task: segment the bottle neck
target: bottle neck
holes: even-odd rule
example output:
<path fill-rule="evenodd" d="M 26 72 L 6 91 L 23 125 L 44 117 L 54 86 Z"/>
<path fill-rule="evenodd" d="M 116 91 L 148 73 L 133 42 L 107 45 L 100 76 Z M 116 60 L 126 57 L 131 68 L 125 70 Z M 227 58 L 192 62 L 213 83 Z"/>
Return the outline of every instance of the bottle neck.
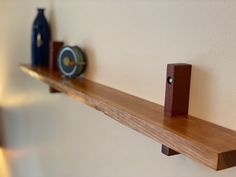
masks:
<path fill-rule="evenodd" d="M 44 9 L 40 8 L 36 9 L 38 10 L 38 14 L 40 15 L 44 15 Z"/>

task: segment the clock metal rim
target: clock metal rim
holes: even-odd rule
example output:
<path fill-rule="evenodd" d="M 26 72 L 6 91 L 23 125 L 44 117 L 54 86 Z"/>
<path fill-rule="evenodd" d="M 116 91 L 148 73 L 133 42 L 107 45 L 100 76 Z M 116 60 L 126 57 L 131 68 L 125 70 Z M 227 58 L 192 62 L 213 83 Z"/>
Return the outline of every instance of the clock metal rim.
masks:
<path fill-rule="evenodd" d="M 86 61 L 84 57 L 83 52 L 78 46 L 66 46 L 61 49 L 61 50 L 58 57 L 58 65 L 60 70 L 65 76 L 70 78 L 75 77 L 79 75 L 83 72 L 86 65 Z M 75 64 L 73 67 L 73 70 L 70 72 L 66 72 L 63 67 L 62 64 L 62 55 L 67 51 L 68 51 L 72 54 L 74 58 L 73 59 L 76 64 L 84 62 L 85 63 L 84 66 L 80 66 Z"/>

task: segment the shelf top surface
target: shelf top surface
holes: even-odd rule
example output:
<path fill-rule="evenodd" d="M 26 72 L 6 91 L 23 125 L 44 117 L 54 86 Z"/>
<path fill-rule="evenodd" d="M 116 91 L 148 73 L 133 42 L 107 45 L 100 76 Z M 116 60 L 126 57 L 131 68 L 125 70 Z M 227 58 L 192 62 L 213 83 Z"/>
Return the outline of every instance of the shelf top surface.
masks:
<path fill-rule="evenodd" d="M 158 133 L 160 130 L 165 132 L 171 136 L 174 135 L 174 139 L 176 139 L 176 143 L 183 139 L 185 144 L 181 147 L 190 146 L 194 149 L 194 146 L 202 148 L 211 153 L 219 154 L 236 150 L 236 131 L 228 129 L 192 116 L 180 116 L 173 118 L 165 115 L 163 106 L 131 95 L 106 86 L 94 82 L 86 79 L 66 79 L 56 72 L 51 72 L 47 69 L 36 67 L 32 67 L 29 65 L 21 65 L 21 69 L 28 74 L 37 79 L 45 82 L 49 85 L 65 93 L 82 101 L 112 117 L 123 117 L 124 122 L 128 122 L 131 120 L 139 125 L 133 129 L 138 129 L 140 125 L 143 132 L 152 138 L 152 136 L 162 136 L 152 134 L 152 132 Z M 169 146 L 168 135 L 160 142 L 165 141 Z M 185 153 L 185 150 L 182 150 L 177 148 L 181 153 Z M 112 115 L 115 112 L 120 115 Z M 172 147 L 176 146 L 173 143 Z"/>

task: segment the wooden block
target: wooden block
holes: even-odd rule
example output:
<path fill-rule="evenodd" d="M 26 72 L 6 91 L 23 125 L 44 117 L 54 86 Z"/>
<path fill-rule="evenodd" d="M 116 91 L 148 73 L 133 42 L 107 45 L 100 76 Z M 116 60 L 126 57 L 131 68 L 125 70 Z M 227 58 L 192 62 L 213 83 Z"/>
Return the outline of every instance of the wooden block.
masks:
<path fill-rule="evenodd" d="M 188 115 L 189 97 L 190 88 L 191 70 L 191 65 L 187 64 L 168 64 L 167 67 L 166 86 L 165 101 L 165 105 L 164 110 L 165 114 L 170 115 L 168 116 Z"/>
<path fill-rule="evenodd" d="M 58 55 L 61 49 L 64 45 L 64 42 L 60 41 L 53 41 L 51 44 L 51 51 L 50 55 L 49 70 L 52 71 L 58 71 L 57 60 Z M 49 92 L 52 93 L 59 93 L 61 92 L 55 89 L 56 88 L 49 87 Z"/>
<path fill-rule="evenodd" d="M 168 146 L 162 145 L 162 150 L 161 150 L 163 154 L 168 155 L 166 156 L 171 156 L 179 154 L 178 152 L 172 149 L 167 147 Z"/>
<path fill-rule="evenodd" d="M 52 87 L 49 87 L 49 92 L 53 94 L 54 93 L 61 93 L 61 92 Z"/>
<path fill-rule="evenodd" d="M 171 116 L 176 116 L 181 115 L 183 116 L 188 115 L 189 97 L 190 88 L 191 72 L 191 65 L 187 64 L 177 63 L 175 64 L 168 64 L 167 66 L 166 85 L 165 102 L 164 111 L 166 115 Z M 168 156 L 179 154 L 179 153 L 169 148 L 164 145 L 162 145 L 162 153 Z"/>
<path fill-rule="evenodd" d="M 50 60 L 49 65 L 50 71 L 58 71 L 57 58 L 61 49 L 64 45 L 64 42 L 60 41 L 53 41 L 51 44 L 51 49 Z"/>

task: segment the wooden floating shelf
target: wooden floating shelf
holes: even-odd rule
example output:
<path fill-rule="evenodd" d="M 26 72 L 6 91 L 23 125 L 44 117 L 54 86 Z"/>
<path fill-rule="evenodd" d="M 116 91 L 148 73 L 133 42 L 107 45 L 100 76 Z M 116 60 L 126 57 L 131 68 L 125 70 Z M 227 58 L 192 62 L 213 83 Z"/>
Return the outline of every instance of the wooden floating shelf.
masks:
<path fill-rule="evenodd" d="M 72 97 L 77 99 L 86 104 L 102 112 L 110 117 L 127 126 L 155 140 L 176 151 L 208 166 L 216 170 L 220 170 L 235 166 L 236 166 L 236 131 L 231 130 L 191 116 L 179 116 L 175 118 L 169 117 L 165 115 L 163 106 L 151 102 L 94 82 L 86 79 L 66 79 L 60 76 L 60 74 L 55 71 L 51 72 L 47 69 L 38 67 L 32 67 L 28 65 L 21 64 L 20 67 L 25 73 L 33 77 L 46 83 L 51 87 Z"/>

